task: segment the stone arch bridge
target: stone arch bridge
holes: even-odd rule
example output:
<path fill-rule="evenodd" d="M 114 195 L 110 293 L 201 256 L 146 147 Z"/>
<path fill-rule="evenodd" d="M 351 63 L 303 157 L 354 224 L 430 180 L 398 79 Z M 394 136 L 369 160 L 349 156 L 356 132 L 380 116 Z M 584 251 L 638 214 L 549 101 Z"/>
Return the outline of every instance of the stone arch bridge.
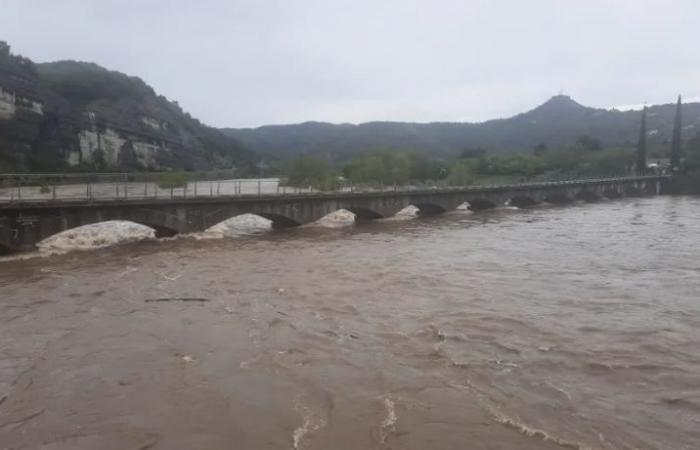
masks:
<path fill-rule="evenodd" d="M 75 227 L 112 220 L 125 220 L 145 225 L 154 229 L 157 236 L 169 236 L 181 233 L 203 231 L 223 221 L 242 214 L 251 213 L 271 220 L 274 227 L 287 227 L 311 223 L 339 209 L 349 210 L 356 215 L 356 220 L 368 220 L 389 217 L 410 205 L 416 206 L 421 214 L 436 214 L 454 209 L 466 202 L 472 210 L 481 210 L 507 204 L 523 207 L 545 202 L 562 203 L 578 200 L 588 201 L 634 195 L 657 195 L 661 193 L 666 176 L 632 177 L 509 185 L 450 188 L 419 190 L 415 189 L 362 192 L 322 192 L 298 194 L 249 195 L 183 198 L 153 198 L 106 200 L 53 200 L 0 202 L 0 254 L 34 249 L 39 242 L 53 235 Z"/>

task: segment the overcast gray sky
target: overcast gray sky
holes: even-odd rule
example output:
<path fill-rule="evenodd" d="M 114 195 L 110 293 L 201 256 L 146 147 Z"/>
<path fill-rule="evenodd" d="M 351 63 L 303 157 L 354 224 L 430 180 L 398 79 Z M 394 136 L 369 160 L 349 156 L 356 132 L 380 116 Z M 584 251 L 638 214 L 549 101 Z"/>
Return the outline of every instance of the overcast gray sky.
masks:
<path fill-rule="evenodd" d="M 699 22 L 700 4 L 697 0 L 201 0 L 0 0 L 0 40 L 7 40 L 14 51 L 40 62 L 67 59 L 89 61 L 142 78 L 164 96 L 178 101 L 188 111 L 210 125 L 238 127 L 307 121 L 356 122 L 375 120 L 435 121 L 477 121 L 508 116 L 530 109 L 561 90 L 581 103 L 599 107 L 671 102 L 679 92 L 692 99 L 700 96 Z"/>

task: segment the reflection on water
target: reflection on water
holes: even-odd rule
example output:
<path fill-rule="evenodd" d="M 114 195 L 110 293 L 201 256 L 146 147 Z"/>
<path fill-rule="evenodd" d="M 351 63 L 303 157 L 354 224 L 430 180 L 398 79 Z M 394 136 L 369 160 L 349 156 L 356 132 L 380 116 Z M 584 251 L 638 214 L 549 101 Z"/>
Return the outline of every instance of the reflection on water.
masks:
<path fill-rule="evenodd" d="M 242 217 L 211 232 L 229 236 L 243 229 L 256 232 L 233 238 L 150 240 L 94 251 L 0 262 L 0 443 L 11 448 L 163 448 L 434 449 L 492 448 L 695 449 L 700 441 L 700 320 L 697 236 L 700 229 L 700 198 L 661 197 L 522 210 L 502 209 L 475 214 L 465 211 L 414 220 L 389 220 L 355 226 L 310 226 L 262 234 L 258 217 Z M 181 298 L 207 298 L 208 302 L 182 302 Z M 349 219 L 341 213 L 331 223 Z"/>

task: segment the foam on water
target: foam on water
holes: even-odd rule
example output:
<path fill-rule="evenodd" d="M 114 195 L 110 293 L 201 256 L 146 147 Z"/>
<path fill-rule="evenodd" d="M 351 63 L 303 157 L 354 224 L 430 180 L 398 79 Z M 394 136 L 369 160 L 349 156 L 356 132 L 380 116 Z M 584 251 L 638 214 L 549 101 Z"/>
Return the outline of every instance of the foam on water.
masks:
<path fill-rule="evenodd" d="M 351 212 L 344 209 L 340 209 L 329 214 L 320 219 L 316 223 L 317 225 L 330 228 L 335 228 L 349 226 L 354 224 L 355 219 L 355 215 Z"/>
<path fill-rule="evenodd" d="M 294 409 L 299 412 L 302 416 L 303 421 L 301 425 L 294 430 L 292 438 L 293 440 L 293 448 L 296 450 L 304 449 L 304 441 L 307 435 L 318 431 L 325 427 L 327 423 L 326 420 L 317 413 L 308 405 L 302 403 L 303 391 L 294 399 Z"/>
<path fill-rule="evenodd" d="M 409 205 L 401 210 L 397 213 L 390 219 L 397 220 L 403 220 L 412 219 L 418 216 L 419 210 L 418 208 L 412 205 Z"/>
<path fill-rule="evenodd" d="M 398 418 L 395 408 L 395 403 L 390 394 L 387 395 L 382 397 L 381 396 L 381 400 L 386 414 L 381 424 L 381 442 L 385 443 L 389 435 L 394 429 L 396 422 L 397 424 Z"/>
<path fill-rule="evenodd" d="M 78 250 L 92 250 L 122 244 L 150 239 L 155 239 L 155 231 L 149 227 L 128 221 L 107 221 L 71 229 L 52 236 L 39 243 L 37 252 L 21 255 L 22 258 L 60 254 Z M 177 235 L 171 238 L 161 238 L 165 240 L 186 238 L 203 239 L 217 239 L 247 235 L 266 231 L 271 228 L 271 221 L 252 214 L 243 214 L 220 223 L 203 232 Z"/>
<path fill-rule="evenodd" d="M 132 222 L 115 220 L 97 223 L 74 228 L 52 236 L 37 244 L 38 252 L 25 253 L 0 258 L 0 260 L 21 259 L 62 254 L 77 250 L 91 250 L 150 239 L 155 239 L 155 231 L 149 227 Z M 272 227 L 271 221 L 255 214 L 243 214 L 224 221 L 202 232 L 179 234 L 173 237 L 161 238 L 162 240 L 185 239 L 190 238 L 198 240 L 219 239 L 243 236 L 269 231 Z M 331 228 L 336 228 L 349 226 L 355 224 L 355 215 L 348 210 L 340 209 L 318 220 L 314 225 Z M 408 206 L 389 219 L 398 220 L 404 220 L 416 217 L 419 210 L 413 206 Z"/>
<path fill-rule="evenodd" d="M 87 250 L 107 247 L 113 245 L 155 238 L 155 231 L 146 226 L 126 221 L 107 221 L 74 228 L 52 236 L 40 242 L 37 246 L 40 254 L 57 254 L 75 250 Z"/>
<path fill-rule="evenodd" d="M 233 237 L 269 231 L 273 222 L 255 214 L 243 214 L 224 221 L 210 228 L 203 233 L 196 233 L 192 235 L 198 238 L 227 237 Z"/>
<path fill-rule="evenodd" d="M 587 445 L 558 438 L 540 429 L 528 426 L 518 419 L 514 419 L 492 409 L 491 408 L 490 412 L 495 420 L 505 426 L 512 428 L 529 437 L 538 438 L 547 441 L 551 441 L 564 448 L 568 448 L 578 450 L 594 450 L 593 447 Z M 603 440 L 601 434 L 601 442 Z"/>
<path fill-rule="evenodd" d="M 355 214 L 345 209 L 340 209 L 329 214 L 318 220 L 315 224 L 321 226 L 331 228 L 339 228 L 353 225 L 355 222 Z M 418 214 L 419 209 L 412 205 L 409 205 L 391 217 L 386 218 L 385 220 L 405 220 L 415 218 Z"/>

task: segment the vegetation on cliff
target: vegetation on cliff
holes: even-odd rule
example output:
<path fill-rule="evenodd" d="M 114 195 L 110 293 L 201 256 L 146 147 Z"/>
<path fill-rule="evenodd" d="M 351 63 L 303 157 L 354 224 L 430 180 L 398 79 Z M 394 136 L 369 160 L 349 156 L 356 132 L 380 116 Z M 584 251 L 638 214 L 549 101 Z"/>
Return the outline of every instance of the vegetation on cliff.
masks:
<path fill-rule="evenodd" d="M 20 106 L 21 102 L 34 101 L 42 106 L 42 113 L 19 107 L 10 117 L 0 117 L 0 171 L 123 170 L 202 170 L 218 168 L 237 168 L 242 175 L 249 171 L 257 158 L 237 140 L 203 124 L 183 111 L 178 104 L 159 95 L 141 79 L 103 68 L 95 64 L 73 61 L 35 64 L 28 59 L 11 53 L 8 45 L 0 41 L 0 88 Z"/>

